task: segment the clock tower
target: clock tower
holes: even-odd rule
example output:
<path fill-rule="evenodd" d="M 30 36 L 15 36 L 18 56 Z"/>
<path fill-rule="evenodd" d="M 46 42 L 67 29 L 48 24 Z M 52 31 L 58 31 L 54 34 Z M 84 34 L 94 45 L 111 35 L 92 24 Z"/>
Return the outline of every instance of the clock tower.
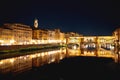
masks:
<path fill-rule="evenodd" d="M 35 19 L 34 22 L 34 28 L 38 28 L 38 19 Z"/>

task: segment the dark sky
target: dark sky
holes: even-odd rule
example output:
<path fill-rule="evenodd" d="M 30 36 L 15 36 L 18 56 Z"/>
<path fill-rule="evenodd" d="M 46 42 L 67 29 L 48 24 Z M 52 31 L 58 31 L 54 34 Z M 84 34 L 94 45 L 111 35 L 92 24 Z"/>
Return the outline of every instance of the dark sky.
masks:
<path fill-rule="evenodd" d="M 114 2 L 118 0 L 62 0 L 64 1 L 60 0 L 24 0 L 0 0 L 0 25 L 4 24 L 5 23 L 21 23 L 33 26 L 33 21 L 36 17 L 39 21 L 39 27 L 44 28 L 52 28 L 52 29 L 56 28 L 60 28 L 62 32 L 71 32 L 69 31 L 77 32 L 84 35 L 111 35 L 112 31 L 118 26 L 120 25 L 120 6 L 119 2 Z"/>

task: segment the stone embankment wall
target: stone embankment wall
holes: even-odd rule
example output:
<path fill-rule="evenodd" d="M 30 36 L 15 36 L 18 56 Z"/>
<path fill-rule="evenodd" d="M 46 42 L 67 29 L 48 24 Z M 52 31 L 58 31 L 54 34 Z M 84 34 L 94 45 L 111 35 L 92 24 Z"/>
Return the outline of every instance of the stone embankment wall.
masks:
<path fill-rule="evenodd" d="M 33 47 L 40 48 L 53 46 L 59 46 L 59 44 L 35 44 L 33 45 L 14 45 L 4 46 L 0 46 L 0 51 L 7 50 L 15 50 L 20 49 Z"/>

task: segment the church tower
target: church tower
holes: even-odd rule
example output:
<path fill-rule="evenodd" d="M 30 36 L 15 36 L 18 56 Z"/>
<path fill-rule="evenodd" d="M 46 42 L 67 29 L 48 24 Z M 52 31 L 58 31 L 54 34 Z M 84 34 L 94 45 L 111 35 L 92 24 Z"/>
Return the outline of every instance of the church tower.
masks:
<path fill-rule="evenodd" d="M 35 19 L 34 22 L 34 28 L 38 28 L 38 19 Z"/>

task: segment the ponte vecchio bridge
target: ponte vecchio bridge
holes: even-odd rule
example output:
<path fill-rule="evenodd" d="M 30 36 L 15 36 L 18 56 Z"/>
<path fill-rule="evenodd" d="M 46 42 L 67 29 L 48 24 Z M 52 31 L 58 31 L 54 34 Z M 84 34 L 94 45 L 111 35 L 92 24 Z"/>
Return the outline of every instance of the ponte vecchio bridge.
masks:
<path fill-rule="evenodd" d="M 116 57 L 117 59 L 117 54 L 115 54 L 117 50 L 116 49 L 115 37 L 113 36 L 85 36 L 83 37 L 70 37 L 66 39 L 66 41 L 68 48 L 72 50 L 72 49 L 75 50 L 79 50 L 80 55 L 79 53 L 79 55 L 84 56 L 90 56 L 105 57 L 111 57 L 115 58 Z"/>

